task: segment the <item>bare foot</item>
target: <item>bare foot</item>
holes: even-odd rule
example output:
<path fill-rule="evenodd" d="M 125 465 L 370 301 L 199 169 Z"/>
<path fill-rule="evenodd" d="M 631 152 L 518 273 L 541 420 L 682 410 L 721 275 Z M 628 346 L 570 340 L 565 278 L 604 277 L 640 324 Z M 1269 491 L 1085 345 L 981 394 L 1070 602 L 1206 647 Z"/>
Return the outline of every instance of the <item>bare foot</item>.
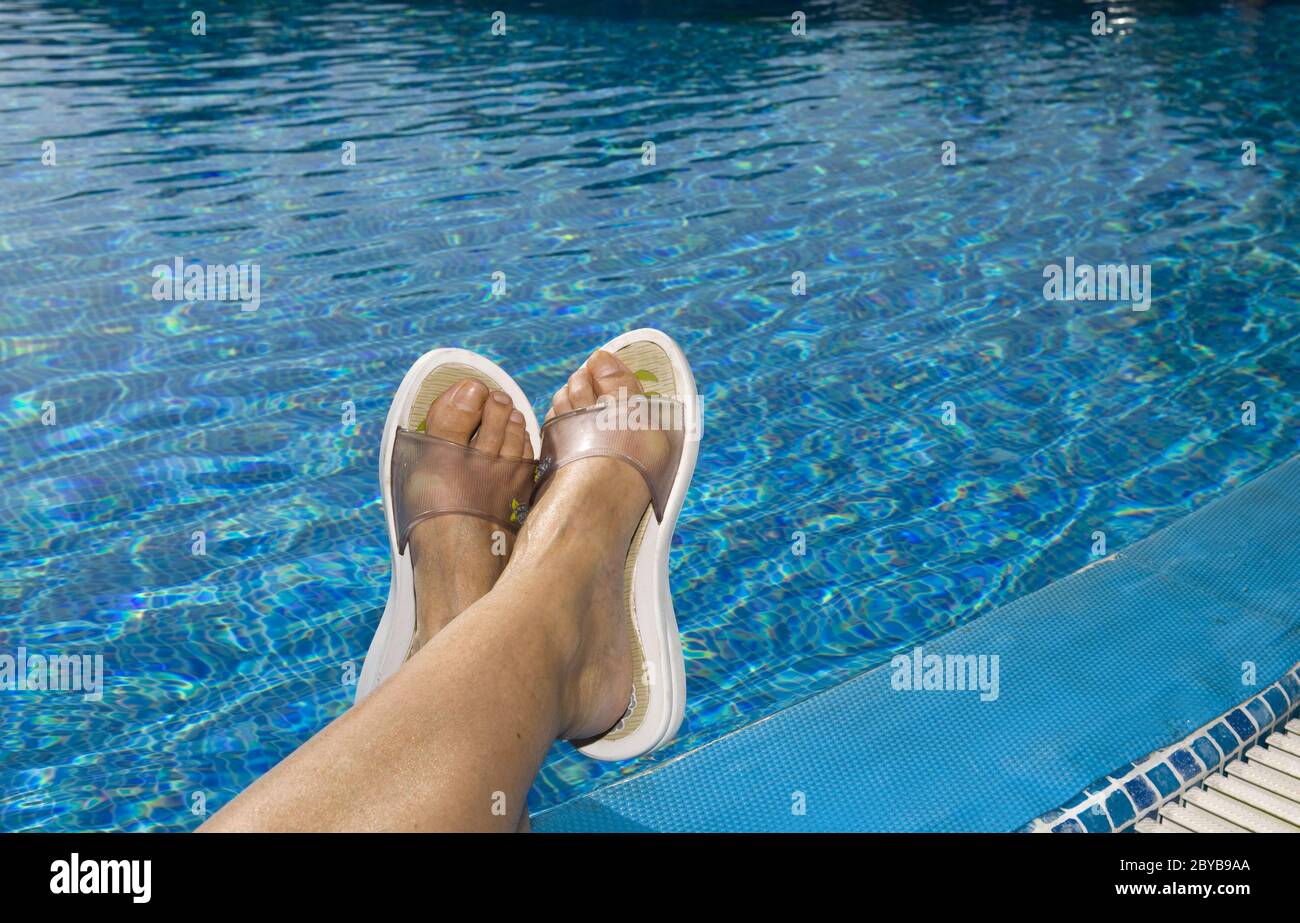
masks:
<path fill-rule="evenodd" d="M 562 737 L 578 741 L 603 735 L 624 716 L 632 689 L 631 648 L 624 608 L 624 564 L 632 538 L 651 497 L 640 474 L 623 461 L 600 457 L 577 460 L 556 471 L 543 494 L 536 500 L 521 531 L 503 582 L 522 582 L 552 621 L 549 630 L 564 654 L 567 669 L 561 693 Z M 597 351 L 555 395 L 548 417 L 588 407 L 602 397 L 642 393 L 634 374 L 609 352 Z"/>
<path fill-rule="evenodd" d="M 413 654 L 460 613 L 490 590 L 502 573 L 510 552 L 511 538 L 500 526 L 471 515 L 443 515 L 420 521 L 411 531 L 410 543 L 415 578 L 416 632 L 409 653 Z M 532 446 L 524 424 L 524 417 L 504 391 L 491 390 L 478 380 L 464 379 L 452 386 L 431 404 L 426 417 L 427 434 L 469 446 L 483 453 L 511 458 L 532 459 Z"/>

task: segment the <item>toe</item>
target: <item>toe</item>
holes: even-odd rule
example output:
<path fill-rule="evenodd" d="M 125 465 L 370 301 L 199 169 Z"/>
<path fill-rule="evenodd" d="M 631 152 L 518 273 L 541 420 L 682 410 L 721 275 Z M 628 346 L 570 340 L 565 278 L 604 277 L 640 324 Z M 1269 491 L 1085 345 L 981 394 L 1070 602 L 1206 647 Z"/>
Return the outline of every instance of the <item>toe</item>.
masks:
<path fill-rule="evenodd" d="M 642 390 L 639 382 L 631 370 L 614 355 L 603 350 L 598 350 L 588 359 L 585 367 L 590 373 L 595 393 L 599 397 L 610 395 L 618 396 L 621 390 L 627 395 L 640 394 Z"/>
<path fill-rule="evenodd" d="M 524 448 L 527 438 L 523 414 L 517 410 L 513 410 L 510 414 L 500 452 L 503 457 L 514 459 L 524 458 Z"/>
<path fill-rule="evenodd" d="M 479 451 L 490 454 L 498 454 L 503 445 L 511 413 L 514 408 L 510 397 L 502 391 L 493 391 L 484 406 L 481 425 L 470 444 Z"/>
<path fill-rule="evenodd" d="M 483 383 L 472 379 L 463 379 L 455 384 L 436 399 L 429 408 L 425 423 L 426 434 L 467 445 L 471 435 L 479 427 L 489 390 Z"/>
<path fill-rule="evenodd" d="M 574 409 L 569 401 L 567 385 L 560 389 L 554 394 L 552 404 L 552 409 L 548 417 L 562 414 L 570 412 Z"/>
<path fill-rule="evenodd" d="M 595 403 L 596 395 L 591 376 L 585 367 L 581 367 L 570 377 L 567 387 L 567 391 L 570 405 L 576 410 L 590 406 Z"/>

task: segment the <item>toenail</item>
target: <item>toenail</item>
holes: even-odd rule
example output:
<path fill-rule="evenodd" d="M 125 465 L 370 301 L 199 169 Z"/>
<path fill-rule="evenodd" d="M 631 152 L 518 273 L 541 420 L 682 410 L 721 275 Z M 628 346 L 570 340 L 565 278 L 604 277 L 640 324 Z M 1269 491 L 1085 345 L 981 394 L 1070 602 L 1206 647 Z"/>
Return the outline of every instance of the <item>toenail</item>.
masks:
<path fill-rule="evenodd" d="M 516 410 L 511 413 L 510 418 L 511 423 L 522 424 L 524 420 L 522 413 Z"/>
<path fill-rule="evenodd" d="M 508 404 L 512 403 L 510 397 L 502 391 L 494 391 L 492 395 L 493 400 L 501 404 Z"/>
<path fill-rule="evenodd" d="M 472 380 L 468 380 L 457 385 L 453 397 L 453 403 L 459 409 L 467 411 L 476 411 L 480 409 L 482 402 L 482 393 L 484 386 L 480 383 Z"/>

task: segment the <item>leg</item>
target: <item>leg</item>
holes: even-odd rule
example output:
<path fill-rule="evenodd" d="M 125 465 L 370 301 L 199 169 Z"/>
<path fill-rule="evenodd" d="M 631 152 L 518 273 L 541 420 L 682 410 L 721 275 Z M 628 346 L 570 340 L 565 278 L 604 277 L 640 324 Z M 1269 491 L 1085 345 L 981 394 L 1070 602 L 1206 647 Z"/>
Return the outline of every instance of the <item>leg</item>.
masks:
<path fill-rule="evenodd" d="M 622 570 L 626 549 L 650 497 L 639 475 L 619 462 L 595 457 L 561 469 L 521 531 L 505 573 L 487 593 L 427 642 L 399 673 L 263 777 L 204 825 L 203 830 L 516 830 L 524 821 L 527 791 L 551 743 L 559 737 L 580 739 L 601 734 L 619 720 L 626 706 L 631 672 L 629 644 L 622 614 Z M 571 406 L 586 406 L 600 394 L 640 390 L 635 378 L 614 357 L 599 353 L 573 378 L 566 396 Z"/>

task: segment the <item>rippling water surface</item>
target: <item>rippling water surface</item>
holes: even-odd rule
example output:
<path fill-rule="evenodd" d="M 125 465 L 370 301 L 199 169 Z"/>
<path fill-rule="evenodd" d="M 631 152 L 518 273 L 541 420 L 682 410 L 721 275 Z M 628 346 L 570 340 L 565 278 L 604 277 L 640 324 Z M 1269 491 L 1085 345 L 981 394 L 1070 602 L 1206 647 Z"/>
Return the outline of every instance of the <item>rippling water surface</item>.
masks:
<path fill-rule="evenodd" d="M 506 37 L 490 35 L 492 4 L 206 3 L 208 35 L 190 35 L 188 9 L 167 2 L 72 4 L 0 0 L 0 602 L 0 653 L 103 653 L 108 676 L 101 704 L 67 693 L 0 692 L 0 828 L 192 828 L 198 792 L 218 806 L 348 706 L 343 664 L 361 660 L 386 597 L 388 569 L 375 474 L 379 434 L 390 397 L 411 360 L 434 345 L 481 350 L 510 370 L 539 407 L 590 349 L 629 326 L 661 326 L 686 347 L 706 403 L 706 435 L 671 562 L 691 695 L 683 732 L 661 760 L 735 729 L 1087 564 L 1095 530 L 1118 549 L 1294 453 L 1299 385 L 1300 9 L 1291 5 L 1129 5 L 1109 37 L 1089 35 L 1089 3 L 808 5 L 809 36 L 791 36 L 788 11 L 676 4 L 670 16 L 622 3 L 511 7 Z M 1042 268 L 1066 259 L 1151 264 L 1155 296 L 1147 313 L 1114 303 L 1044 301 Z M 175 259 L 261 265 L 262 306 L 153 301 L 151 267 Z M 598 765 L 557 746 L 532 795 L 544 807 L 647 764 Z M 1241 141 L 1257 144 L 1258 165 L 1241 165 Z M 958 165 L 940 165 L 943 141 L 957 143 Z M 1257 426 L 1241 426 L 1242 402 L 1255 402 Z M 792 272 L 807 273 L 807 295 L 791 294 Z M 506 297 L 490 294 L 495 271 L 507 273 Z M 343 142 L 356 143 L 356 166 L 341 165 Z M 655 165 L 641 164 L 643 141 L 657 144 Z M 56 165 L 41 165 L 45 140 L 55 141 Z M 208 554 L 190 553 L 201 529 Z"/>

